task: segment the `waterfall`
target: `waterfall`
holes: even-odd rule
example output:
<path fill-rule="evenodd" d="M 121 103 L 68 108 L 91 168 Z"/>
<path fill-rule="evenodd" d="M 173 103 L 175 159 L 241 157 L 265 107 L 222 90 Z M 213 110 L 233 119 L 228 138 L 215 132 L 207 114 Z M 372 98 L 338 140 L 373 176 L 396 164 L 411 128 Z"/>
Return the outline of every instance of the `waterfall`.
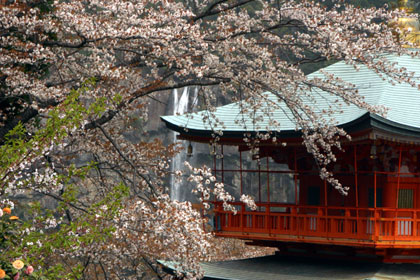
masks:
<path fill-rule="evenodd" d="M 184 170 L 184 162 L 186 158 L 187 143 L 182 143 L 184 150 L 179 153 L 172 159 L 172 163 L 171 170 L 172 171 L 170 195 L 172 200 L 176 200 L 181 201 L 185 200 L 185 196 L 181 194 L 184 193 L 181 189 L 182 182 L 181 182 L 175 178 L 174 172 L 178 170 Z M 187 112 L 188 108 L 190 88 L 188 87 L 183 88 L 181 97 L 178 98 L 178 90 L 176 89 L 173 90 L 173 115 L 181 115 Z M 171 132 L 173 133 L 173 143 L 176 143 L 177 141 L 175 132 Z M 197 88 L 194 91 L 194 101 L 197 93 Z"/>

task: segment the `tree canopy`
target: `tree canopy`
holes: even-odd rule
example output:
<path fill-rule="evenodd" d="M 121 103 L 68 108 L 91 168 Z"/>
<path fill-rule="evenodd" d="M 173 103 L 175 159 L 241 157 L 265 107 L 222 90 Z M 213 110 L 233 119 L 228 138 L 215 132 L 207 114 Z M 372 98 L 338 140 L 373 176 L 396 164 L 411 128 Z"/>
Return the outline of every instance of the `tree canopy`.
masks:
<path fill-rule="evenodd" d="M 200 276 L 198 261 L 207 259 L 215 253 L 211 235 L 203 230 L 203 218 L 188 202 L 170 201 L 165 179 L 170 173 L 170 158 L 179 151 L 175 145 L 166 146 L 158 139 L 148 142 L 132 142 L 124 137 L 124 132 L 133 125 L 129 117 L 134 112 L 145 120 L 154 112 L 147 112 L 147 99 L 155 93 L 191 86 L 199 87 L 199 97 L 211 113 L 216 99 L 214 87 L 234 101 L 241 100 L 250 116 L 264 98 L 263 92 L 270 91 L 291 110 L 298 129 L 302 130 L 304 143 L 320 164 L 322 176 L 344 193 L 348 190 L 334 179 L 326 167 L 334 158 L 333 147 L 341 147 L 337 139 L 347 134 L 304 103 L 318 88 L 336 97 L 341 102 L 352 103 L 378 114 L 384 113 L 384 108 L 372 106 L 362 99 L 354 86 L 336 78 L 333 73 L 326 73 L 324 78 L 309 78 L 307 74 L 313 65 L 341 60 L 356 68 L 362 64 L 388 79 L 417 86 L 416 76 L 387 61 L 383 53 L 419 55 L 401 46 L 407 43 L 398 37 L 399 30 L 388 23 L 406 14 L 402 11 L 381 6 L 387 1 L 335 1 L 328 3 L 299 0 L 191 0 L 185 1 L 121 0 L 68 1 L 30 0 L 8 2 L 0 6 L 1 31 L 0 54 L 0 156 L 1 196 L 3 206 L 13 208 L 15 198 L 22 194 L 35 197 L 28 205 L 18 205 L 14 211 L 22 211 L 22 220 L 12 232 L 2 232 L 4 241 L 11 235 L 19 237 L 13 246 L 4 245 L 6 249 L 0 261 L 2 267 L 19 257 L 39 269 L 31 277 L 58 279 L 79 279 L 97 275 L 105 279 L 137 279 L 147 268 L 161 274 L 154 261 L 165 259 L 179 262 L 180 276 L 191 278 Z M 227 203 L 231 198 L 206 167 L 192 167 L 190 180 L 196 183 L 196 191 L 204 196 L 213 195 Z M 45 198 L 52 199 L 56 204 L 55 209 L 45 209 L 40 201 Z M 5 273 L 16 275 L 21 270 L 9 267 Z M 375 3 L 378 8 L 366 8 L 368 3 Z M 216 141 L 221 125 L 215 128 Z M 271 135 L 259 135 L 265 139 Z"/>

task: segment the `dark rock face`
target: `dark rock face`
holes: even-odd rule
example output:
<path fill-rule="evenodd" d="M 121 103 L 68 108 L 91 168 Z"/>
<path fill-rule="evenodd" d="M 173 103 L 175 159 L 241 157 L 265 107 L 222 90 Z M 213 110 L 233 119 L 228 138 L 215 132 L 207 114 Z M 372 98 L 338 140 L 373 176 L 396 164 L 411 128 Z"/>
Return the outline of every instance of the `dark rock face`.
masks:
<path fill-rule="evenodd" d="M 165 91 L 154 94 L 147 99 L 147 105 L 139 109 L 131 114 L 128 121 L 130 125 L 126 127 L 123 134 L 126 139 L 132 143 L 147 142 L 152 141 L 157 138 L 161 140 L 165 146 L 172 144 L 176 141 L 176 136 L 174 132 L 166 128 L 165 124 L 161 121 L 160 116 L 167 115 L 172 115 L 176 113 L 175 107 L 179 101 L 184 89 L 179 89 L 177 95 L 172 91 Z M 47 196 L 35 193 L 24 192 L 12 198 L 20 204 L 18 208 L 22 209 L 18 214 L 24 218 L 25 207 L 29 205 L 33 201 L 39 201 L 44 208 L 49 209 L 55 209 L 57 206 L 57 201 Z M 205 151 L 193 142 L 195 155 L 190 161 L 200 160 L 192 164 L 206 164 L 209 157 L 208 149 Z M 191 193 L 192 186 L 188 184 L 185 179 L 180 185 L 180 200 L 190 200 L 194 201 L 195 197 Z M 89 154 L 80 154 L 77 158 L 73 158 L 68 164 L 72 163 L 78 166 L 83 166 L 95 159 Z M 192 94 L 191 88 L 187 100 L 188 105 L 185 112 L 191 112 L 196 109 L 197 99 L 197 95 Z M 95 197 L 95 188 L 87 186 L 78 195 L 83 199 L 89 199 Z M 178 141 L 181 146 L 185 149 L 180 153 L 182 164 L 176 168 L 184 169 L 183 162 L 187 159 L 185 153 L 188 143 L 185 141 Z M 172 183 L 171 176 L 166 177 L 166 184 L 169 190 Z M 145 110 L 148 114 L 143 114 Z"/>

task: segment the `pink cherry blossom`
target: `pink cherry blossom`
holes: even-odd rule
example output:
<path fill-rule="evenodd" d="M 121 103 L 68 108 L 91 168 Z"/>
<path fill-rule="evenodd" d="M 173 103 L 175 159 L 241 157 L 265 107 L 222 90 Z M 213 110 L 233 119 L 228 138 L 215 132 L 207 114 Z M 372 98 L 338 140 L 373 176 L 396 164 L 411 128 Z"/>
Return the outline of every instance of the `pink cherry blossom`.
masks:
<path fill-rule="evenodd" d="M 29 267 L 28 265 L 25 271 L 25 274 L 29 275 L 33 273 L 34 269 L 30 264 Z"/>

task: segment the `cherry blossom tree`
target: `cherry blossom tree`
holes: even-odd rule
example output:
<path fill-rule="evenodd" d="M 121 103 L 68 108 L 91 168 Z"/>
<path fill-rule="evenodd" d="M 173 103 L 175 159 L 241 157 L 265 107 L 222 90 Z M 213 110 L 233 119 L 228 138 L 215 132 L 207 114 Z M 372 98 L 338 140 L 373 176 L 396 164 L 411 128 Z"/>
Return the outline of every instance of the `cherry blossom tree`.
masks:
<path fill-rule="evenodd" d="M 45 0 L 24 0 L 4 2 L 0 7 L 1 31 L 0 54 L 0 88 L 1 194 L 4 206 L 10 206 L 8 199 L 20 193 L 33 193 L 56 200 L 57 208 L 49 211 L 34 202 L 22 229 L 22 245 L 17 251 L 32 264 L 43 267 L 46 275 L 65 278 L 87 277 L 94 274 L 106 279 L 116 278 L 133 279 L 148 270 L 161 275 L 156 259 L 172 260 L 179 263 L 179 275 L 189 278 L 200 277 L 198 262 L 212 256 L 212 236 L 201 227 L 205 221 L 190 204 L 170 200 L 165 182 L 171 157 L 179 151 L 175 145 L 167 147 L 160 141 L 132 143 L 124 137 L 124 131 L 132 126 L 129 116 L 135 112 L 148 120 L 147 102 L 154 94 L 188 86 L 198 86 L 201 99 L 211 115 L 216 99 L 214 86 L 233 101 L 243 101 L 243 112 L 251 117 L 266 99 L 265 92 L 276 94 L 279 103 L 285 103 L 293 114 L 296 127 L 303 132 L 303 142 L 321 166 L 321 175 L 343 193 L 347 192 L 325 167 L 335 159 L 333 149 L 340 148 L 339 138 L 347 135 L 324 117 L 333 111 L 321 115 L 305 103 L 317 88 L 329 93 L 342 102 L 355 104 L 372 112 L 383 114 L 384 108 L 371 106 L 359 96 L 356 88 L 326 72 L 323 78 L 309 78 L 302 69 L 306 66 L 342 60 L 356 68 L 363 64 L 393 82 L 405 82 L 417 87 L 415 76 L 391 63 L 381 54 L 388 53 L 419 55 L 401 45 L 410 45 L 397 35 L 402 31 L 388 24 L 407 14 L 403 11 L 384 8 L 360 8 L 338 1 L 328 8 L 321 3 L 303 0 L 191 0 L 187 1 L 125 0 L 57 1 Z M 226 202 L 232 199 L 220 183 L 210 180 L 212 172 L 205 168 L 191 168 L 199 196 L 215 195 Z M 223 122 L 211 123 L 216 139 L 222 132 Z M 260 134 L 249 142 L 257 148 L 258 140 L 271 138 L 271 134 Z M 63 263 L 56 266 L 48 259 L 41 256 L 58 259 Z M 281 124 L 273 123 L 273 131 L 281 130 Z M 252 203 L 245 195 L 244 201 Z M 38 242 L 39 248 L 32 247 Z"/>

